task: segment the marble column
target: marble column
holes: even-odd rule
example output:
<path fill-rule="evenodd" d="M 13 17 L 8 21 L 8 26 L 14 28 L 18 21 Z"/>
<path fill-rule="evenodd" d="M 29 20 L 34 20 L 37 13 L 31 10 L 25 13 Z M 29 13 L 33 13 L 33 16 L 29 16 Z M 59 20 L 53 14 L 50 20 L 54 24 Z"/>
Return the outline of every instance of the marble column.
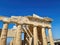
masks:
<path fill-rule="evenodd" d="M 38 45 L 38 39 L 37 28 L 35 25 L 33 28 L 33 34 L 34 42 L 33 40 L 34 44 L 34 45 Z"/>
<path fill-rule="evenodd" d="M 42 39 L 43 45 L 48 45 L 47 43 L 47 39 L 45 31 L 46 33 L 46 31 L 44 27 L 42 27 Z"/>
<path fill-rule="evenodd" d="M 0 39 L 0 45 L 1 45 L 1 37 Z"/>
<path fill-rule="evenodd" d="M 10 45 L 13 45 L 13 39 L 10 43 Z"/>
<path fill-rule="evenodd" d="M 13 41 L 13 45 L 15 45 L 16 38 L 14 37 Z"/>
<path fill-rule="evenodd" d="M 32 37 L 30 37 L 29 40 L 29 45 L 32 45 Z"/>
<path fill-rule="evenodd" d="M 53 45 L 54 45 L 53 37 L 52 36 L 52 32 L 50 28 L 48 30 L 49 36 L 50 44 Z"/>
<path fill-rule="evenodd" d="M 21 25 L 17 25 L 16 37 L 16 43 L 15 41 L 16 44 L 14 45 L 22 45 L 22 41 L 21 34 L 22 34 Z"/>
<path fill-rule="evenodd" d="M 7 36 L 8 28 L 8 23 L 4 23 L 3 26 L 1 36 L 1 45 L 6 45 L 7 40 Z"/>

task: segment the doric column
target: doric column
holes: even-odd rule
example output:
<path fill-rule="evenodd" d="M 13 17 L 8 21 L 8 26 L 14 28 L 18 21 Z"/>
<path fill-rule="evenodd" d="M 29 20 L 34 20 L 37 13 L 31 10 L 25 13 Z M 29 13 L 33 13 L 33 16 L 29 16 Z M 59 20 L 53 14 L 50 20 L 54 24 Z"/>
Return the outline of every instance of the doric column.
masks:
<path fill-rule="evenodd" d="M 53 45 L 54 45 L 53 36 L 52 38 L 52 33 L 51 29 L 48 29 L 49 36 L 50 44 Z"/>
<path fill-rule="evenodd" d="M 13 45 L 13 39 L 10 43 L 10 45 Z"/>
<path fill-rule="evenodd" d="M 29 40 L 29 45 L 32 45 L 32 37 L 30 37 Z"/>
<path fill-rule="evenodd" d="M 13 45 L 15 45 L 16 38 L 14 37 L 13 41 Z"/>
<path fill-rule="evenodd" d="M 8 23 L 4 23 L 3 26 L 1 36 L 1 45 L 6 45 L 7 36 L 8 28 Z"/>
<path fill-rule="evenodd" d="M 0 39 L 0 45 L 1 45 L 1 37 Z"/>
<path fill-rule="evenodd" d="M 37 27 L 35 25 L 33 28 L 33 34 L 34 42 L 33 40 L 34 44 L 34 45 L 38 45 L 38 40 L 37 31 Z"/>
<path fill-rule="evenodd" d="M 44 27 L 42 27 L 42 39 L 43 45 L 47 45 L 47 39 L 45 31 L 46 31 Z"/>
<path fill-rule="evenodd" d="M 22 41 L 21 38 L 22 40 L 21 36 L 22 32 L 21 27 L 21 25 L 17 25 L 16 37 L 16 44 L 14 45 L 22 45 Z"/>

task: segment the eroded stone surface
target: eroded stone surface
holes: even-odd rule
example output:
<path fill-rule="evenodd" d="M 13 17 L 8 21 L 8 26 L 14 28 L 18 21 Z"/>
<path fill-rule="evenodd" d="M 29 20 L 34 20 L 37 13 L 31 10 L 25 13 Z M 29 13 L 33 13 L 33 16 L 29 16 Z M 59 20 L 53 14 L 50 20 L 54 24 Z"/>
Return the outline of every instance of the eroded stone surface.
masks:
<path fill-rule="evenodd" d="M 51 40 L 49 40 L 51 44 L 52 45 L 54 45 L 54 42 L 52 37 L 51 26 L 52 19 L 46 17 L 42 17 L 38 16 L 35 14 L 32 15 L 34 16 L 14 16 L 8 17 L 0 16 L 0 20 L 4 22 L 5 25 L 3 25 L 3 29 L 0 30 L 0 45 L 6 45 L 6 43 L 7 37 L 11 37 L 9 38 L 13 37 L 13 39 L 10 43 L 10 45 L 48 45 L 48 42 L 46 34 L 46 28 L 50 31 L 48 32 L 49 34 L 49 39 Z M 9 23 L 13 23 L 16 24 L 12 29 L 8 29 L 8 25 Z M 22 40 L 22 36 L 21 38 L 22 32 L 24 33 L 24 40 Z M 4 43 L 3 44 L 3 42 L 4 42 Z"/>

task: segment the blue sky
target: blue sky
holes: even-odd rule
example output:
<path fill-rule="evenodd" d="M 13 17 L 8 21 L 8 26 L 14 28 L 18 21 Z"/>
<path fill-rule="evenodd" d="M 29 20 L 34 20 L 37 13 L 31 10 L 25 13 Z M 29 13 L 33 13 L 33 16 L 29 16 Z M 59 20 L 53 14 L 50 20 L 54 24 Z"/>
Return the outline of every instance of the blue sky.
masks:
<path fill-rule="evenodd" d="M 24 16 L 31 15 L 31 17 L 33 13 L 37 14 L 37 15 L 45 17 L 43 16 L 47 17 L 45 16 L 52 18 L 53 19 L 52 26 L 53 37 L 56 39 L 59 39 L 60 37 L 59 33 L 60 35 L 60 0 L 0 0 L 0 16 L 10 16 L 14 15 L 17 16 Z"/>

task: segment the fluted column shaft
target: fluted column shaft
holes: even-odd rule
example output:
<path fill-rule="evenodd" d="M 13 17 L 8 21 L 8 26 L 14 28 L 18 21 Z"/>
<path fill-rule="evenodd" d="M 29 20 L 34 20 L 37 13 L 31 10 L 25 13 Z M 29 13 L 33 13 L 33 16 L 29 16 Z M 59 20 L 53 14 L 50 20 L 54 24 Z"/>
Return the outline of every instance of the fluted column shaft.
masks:
<path fill-rule="evenodd" d="M 29 40 L 29 45 L 32 45 L 32 37 L 30 37 Z"/>
<path fill-rule="evenodd" d="M 10 45 L 13 45 L 13 39 L 10 43 Z"/>
<path fill-rule="evenodd" d="M 13 41 L 13 45 L 15 45 L 16 38 L 14 37 Z"/>
<path fill-rule="evenodd" d="M 47 43 L 47 39 L 45 31 L 46 31 L 44 27 L 42 27 L 42 39 L 43 45 L 49 45 Z"/>
<path fill-rule="evenodd" d="M 52 38 L 52 33 L 51 29 L 48 29 L 49 34 L 50 44 L 53 45 L 54 45 L 53 36 Z"/>
<path fill-rule="evenodd" d="M 2 31 L 1 36 L 1 45 L 6 45 L 7 36 L 8 28 L 8 23 L 5 23 L 4 22 Z"/>
<path fill-rule="evenodd" d="M 34 40 L 34 45 L 38 45 L 38 38 L 37 34 L 38 36 L 37 31 L 37 27 L 34 26 L 33 28 L 33 32 Z"/>
<path fill-rule="evenodd" d="M 22 45 L 22 41 L 21 38 L 22 40 L 21 36 L 22 30 L 21 29 L 21 25 L 17 25 L 16 37 L 16 44 L 14 45 Z"/>
<path fill-rule="evenodd" d="M 1 37 L 0 39 L 0 45 L 1 45 Z"/>

